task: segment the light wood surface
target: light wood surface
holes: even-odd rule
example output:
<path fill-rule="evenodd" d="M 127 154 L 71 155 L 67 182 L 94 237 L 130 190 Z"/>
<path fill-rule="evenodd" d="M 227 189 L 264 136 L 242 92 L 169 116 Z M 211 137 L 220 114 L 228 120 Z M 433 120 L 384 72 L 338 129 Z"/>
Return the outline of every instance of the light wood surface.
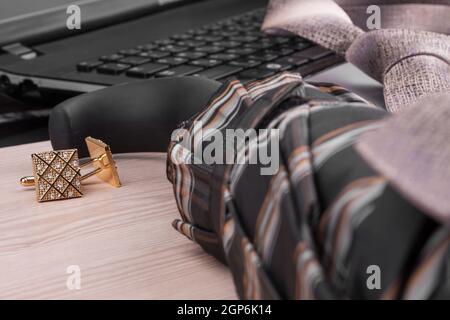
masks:
<path fill-rule="evenodd" d="M 39 143 L 0 149 L 0 299 L 228 299 L 236 298 L 231 276 L 227 268 L 205 253 L 195 244 L 176 232 L 171 226 L 172 220 L 178 216 L 171 186 L 165 176 L 165 156 L 161 154 L 132 154 L 115 156 L 123 184 L 122 188 L 114 188 L 102 183 L 95 177 L 84 181 L 84 198 L 42 203 L 36 203 L 34 189 L 25 189 L 18 184 L 18 178 L 32 173 L 30 153 L 51 150 L 49 142 Z M 81 272 L 81 290 L 68 290 L 66 283 L 69 276 L 66 272 L 70 265 L 79 265 Z"/>

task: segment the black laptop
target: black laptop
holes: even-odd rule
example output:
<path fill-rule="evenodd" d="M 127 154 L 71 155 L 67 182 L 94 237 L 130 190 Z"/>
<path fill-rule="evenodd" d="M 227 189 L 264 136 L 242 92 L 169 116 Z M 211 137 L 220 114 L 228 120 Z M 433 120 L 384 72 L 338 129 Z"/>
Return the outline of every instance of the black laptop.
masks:
<path fill-rule="evenodd" d="M 305 77 L 342 62 L 334 53 L 298 37 L 270 37 L 262 33 L 260 29 L 267 1 L 257 0 L 92 0 L 77 1 L 57 0 L 16 0 L 0 5 L 0 79 L 3 85 L 14 86 L 24 85 L 42 90 L 58 90 L 75 93 L 88 92 L 108 86 L 145 79 L 191 75 L 223 81 L 235 76 L 245 82 L 266 77 L 285 70 L 298 71 Z M 71 4 L 79 7 L 80 29 L 68 28 L 67 22 L 74 12 L 67 9 Z"/>

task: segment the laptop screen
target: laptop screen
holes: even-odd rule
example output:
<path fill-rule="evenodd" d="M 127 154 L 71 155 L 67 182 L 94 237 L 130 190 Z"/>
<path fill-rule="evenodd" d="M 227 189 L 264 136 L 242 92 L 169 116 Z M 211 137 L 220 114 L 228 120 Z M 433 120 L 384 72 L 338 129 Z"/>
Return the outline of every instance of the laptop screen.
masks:
<path fill-rule="evenodd" d="M 54 10 L 59 7 L 67 6 L 71 4 L 75 4 L 85 1 L 62 0 L 38 0 L 40 1 L 32 0 L 16 0 L 12 1 L 0 1 L 0 22 L 4 22 L 6 20 L 19 19 L 34 14 L 41 13 Z"/>
<path fill-rule="evenodd" d="M 124 10 L 138 6 L 144 7 L 157 4 L 160 5 L 178 1 L 176 0 L 129 0 L 125 1 L 109 0 L 37 0 L 16 0 L 12 1 L 0 1 L 0 24 L 8 21 L 26 18 L 32 16 L 44 14 L 55 11 L 64 10 L 70 5 L 78 5 L 81 7 L 96 2 L 101 2 L 110 3 L 111 6 L 118 6 Z M 184 0 L 177 0 L 182 1 Z"/>
<path fill-rule="evenodd" d="M 69 5 L 79 5 L 81 14 L 81 21 L 84 30 L 79 32 L 87 31 L 93 26 L 98 27 L 104 25 L 118 22 L 147 14 L 164 6 L 174 4 L 178 4 L 196 0 L 77 0 L 0 0 L 0 46 L 14 42 L 35 40 L 33 39 L 43 40 L 43 36 L 53 36 L 63 33 L 66 25 L 66 20 L 68 16 L 66 11 Z"/>

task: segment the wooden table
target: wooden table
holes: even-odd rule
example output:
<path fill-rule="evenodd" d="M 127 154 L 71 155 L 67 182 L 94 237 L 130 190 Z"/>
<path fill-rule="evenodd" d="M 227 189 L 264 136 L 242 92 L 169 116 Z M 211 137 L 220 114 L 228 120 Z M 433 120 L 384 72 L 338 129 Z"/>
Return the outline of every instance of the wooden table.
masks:
<path fill-rule="evenodd" d="M 171 186 L 165 176 L 165 155 L 150 153 L 116 155 L 116 160 L 124 187 L 117 189 L 102 183 L 95 177 L 85 181 L 83 198 L 43 203 L 36 203 L 34 189 L 25 189 L 18 184 L 18 179 L 32 172 L 30 153 L 51 150 L 49 142 L 32 144 L 0 149 L 0 298 L 5 299 L 224 299 L 236 299 L 231 276 L 227 268 L 205 253 L 195 244 L 176 232 L 171 226 L 171 221 L 178 216 Z M 66 283 L 70 275 L 66 269 L 73 265 L 80 267 L 81 289 L 69 289 Z"/>

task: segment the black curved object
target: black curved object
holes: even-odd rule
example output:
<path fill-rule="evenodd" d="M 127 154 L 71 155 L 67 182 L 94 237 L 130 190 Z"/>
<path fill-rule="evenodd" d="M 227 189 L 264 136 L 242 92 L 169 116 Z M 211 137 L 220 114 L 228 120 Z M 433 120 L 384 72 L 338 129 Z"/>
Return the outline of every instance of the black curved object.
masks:
<path fill-rule="evenodd" d="M 80 158 L 88 155 L 86 146 L 84 141 L 85 137 L 90 136 L 103 140 L 110 145 L 114 153 L 143 152 L 166 152 L 172 132 L 179 124 L 204 108 L 211 97 L 221 84 L 218 82 L 198 77 L 178 77 L 147 80 L 108 88 L 79 96 L 65 101 L 54 108 L 50 116 L 49 126 L 50 138 L 53 148 L 57 150 L 72 148 L 78 148 Z"/>

